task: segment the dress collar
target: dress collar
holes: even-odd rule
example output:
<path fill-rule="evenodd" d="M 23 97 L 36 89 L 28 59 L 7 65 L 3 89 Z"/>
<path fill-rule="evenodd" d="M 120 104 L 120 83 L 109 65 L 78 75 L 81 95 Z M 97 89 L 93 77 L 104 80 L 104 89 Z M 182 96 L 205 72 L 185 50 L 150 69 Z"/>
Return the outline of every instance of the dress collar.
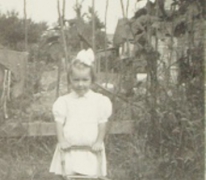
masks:
<path fill-rule="evenodd" d="M 76 98 L 83 98 L 81 97 L 89 98 L 93 93 L 93 91 L 92 90 L 88 90 L 88 92 L 86 92 L 83 96 L 79 96 L 79 94 L 77 94 L 73 89 L 72 92 L 71 92 L 73 97 Z"/>

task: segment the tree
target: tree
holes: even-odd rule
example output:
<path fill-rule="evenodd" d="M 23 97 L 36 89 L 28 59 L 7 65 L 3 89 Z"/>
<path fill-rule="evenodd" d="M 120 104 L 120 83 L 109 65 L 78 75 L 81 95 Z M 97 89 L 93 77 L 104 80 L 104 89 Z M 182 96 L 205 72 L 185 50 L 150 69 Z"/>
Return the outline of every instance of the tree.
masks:
<path fill-rule="evenodd" d="M 19 18 L 19 14 L 16 11 L 12 10 L 13 11 L 9 11 L 5 14 L 0 14 L 0 43 L 4 46 L 14 50 L 24 50 L 23 46 L 25 38 L 24 19 Z M 36 23 L 32 20 L 31 19 L 27 19 L 28 35 L 28 45 L 38 43 L 42 34 L 47 28 L 47 24 L 44 22 Z"/>
<path fill-rule="evenodd" d="M 105 26 L 103 22 L 102 23 L 99 17 L 97 12 L 94 13 L 95 23 L 95 28 L 98 30 L 102 30 L 100 29 L 105 28 Z M 88 9 L 88 15 L 87 16 L 89 20 L 89 23 L 88 21 L 89 25 L 93 26 L 92 25 L 92 19 L 93 9 L 94 8 L 90 7 Z"/>

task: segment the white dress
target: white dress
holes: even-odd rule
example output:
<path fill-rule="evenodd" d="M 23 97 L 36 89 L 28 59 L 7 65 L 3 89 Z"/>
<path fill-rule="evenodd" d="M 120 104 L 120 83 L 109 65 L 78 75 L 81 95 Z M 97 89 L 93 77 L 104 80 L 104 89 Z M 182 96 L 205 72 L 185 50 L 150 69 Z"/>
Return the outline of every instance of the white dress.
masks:
<path fill-rule="evenodd" d="M 56 101 L 53 106 L 53 113 L 55 121 L 63 124 L 63 129 L 65 138 L 71 145 L 80 146 L 92 146 L 96 140 L 98 133 L 98 124 L 107 122 L 112 112 L 112 106 L 111 102 L 108 97 L 90 90 L 82 97 L 79 97 L 75 92 L 71 92 L 71 93 L 64 96 L 59 97 Z M 50 168 L 50 172 L 61 175 L 71 175 L 75 173 L 78 173 L 91 176 L 97 176 L 100 172 L 102 176 L 106 176 L 106 160 L 104 144 L 103 145 L 103 149 L 100 156 L 87 150 L 72 150 L 68 152 L 64 153 L 64 157 L 65 163 L 63 171 L 61 161 L 62 155 L 60 149 L 57 145 L 51 164 Z M 101 164 L 99 167 L 99 162 Z"/>

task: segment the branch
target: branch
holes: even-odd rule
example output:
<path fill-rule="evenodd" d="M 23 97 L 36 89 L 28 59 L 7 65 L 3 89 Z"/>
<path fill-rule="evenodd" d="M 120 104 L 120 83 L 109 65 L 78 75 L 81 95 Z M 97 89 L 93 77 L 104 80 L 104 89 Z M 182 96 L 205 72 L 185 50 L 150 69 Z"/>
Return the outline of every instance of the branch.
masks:
<path fill-rule="evenodd" d="M 120 95 L 114 93 L 101 86 L 100 84 L 96 83 L 93 84 L 105 92 L 111 95 L 115 98 L 117 98 L 129 104 L 134 107 L 137 107 L 143 109 L 139 104 L 139 106 L 136 104 L 130 101 L 126 98 Z M 139 101 L 143 100 L 141 99 L 139 100 L 137 101 Z"/>
<path fill-rule="evenodd" d="M 127 19 L 128 17 L 129 4 L 130 0 L 127 0 L 126 15 Z"/>
<path fill-rule="evenodd" d="M 123 17 L 125 18 L 126 17 L 125 14 L 124 7 L 123 0 L 120 0 L 122 12 Z"/>
<path fill-rule="evenodd" d="M 91 48 L 92 48 L 92 44 L 81 34 L 77 26 L 76 25 L 76 29 L 79 36 L 81 40 L 82 40 Z"/>
<path fill-rule="evenodd" d="M 64 0 L 63 1 L 62 13 L 63 23 L 65 18 L 65 13 L 66 1 Z"/>

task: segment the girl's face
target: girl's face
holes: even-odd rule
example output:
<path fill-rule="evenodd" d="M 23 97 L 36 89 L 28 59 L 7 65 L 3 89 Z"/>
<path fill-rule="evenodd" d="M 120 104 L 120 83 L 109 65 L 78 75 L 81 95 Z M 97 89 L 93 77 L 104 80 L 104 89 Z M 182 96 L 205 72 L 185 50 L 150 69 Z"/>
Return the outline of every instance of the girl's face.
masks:
<path fill-rule="evenodd" d="M 70 81 L 72 88 L 78 95 L 83 96 L 90 88 L 92 83 L 91 72 L 90 73 L 91 69 L 89 68 L 82 68 L 84 69 L 73 68 L 72 71 L 70 78 Z"/>

